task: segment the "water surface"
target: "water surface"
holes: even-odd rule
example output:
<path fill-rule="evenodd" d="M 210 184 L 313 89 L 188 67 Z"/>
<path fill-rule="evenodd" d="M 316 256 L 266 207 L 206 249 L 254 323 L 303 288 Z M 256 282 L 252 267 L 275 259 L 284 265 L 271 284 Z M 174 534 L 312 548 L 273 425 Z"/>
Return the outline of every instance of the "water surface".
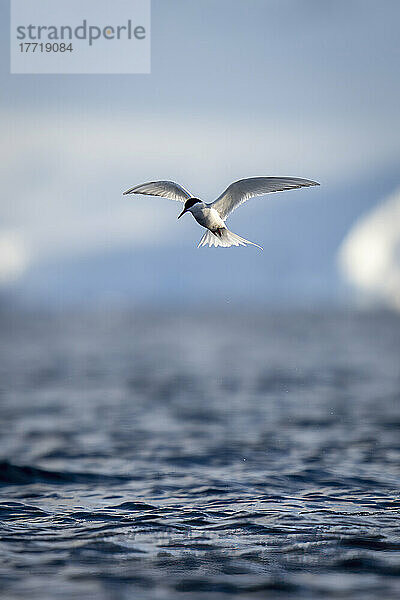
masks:
<path fill-rule="evenodd" d="M 0 315 L 0 457 L 0 584 L 3 599 L 114 599 L 185 600 L 275 598 L 397 599 L 400 594 L 400 319 L 392 314 L 287 313 L 157 314 L 118 311 L 98 313 Z"/>

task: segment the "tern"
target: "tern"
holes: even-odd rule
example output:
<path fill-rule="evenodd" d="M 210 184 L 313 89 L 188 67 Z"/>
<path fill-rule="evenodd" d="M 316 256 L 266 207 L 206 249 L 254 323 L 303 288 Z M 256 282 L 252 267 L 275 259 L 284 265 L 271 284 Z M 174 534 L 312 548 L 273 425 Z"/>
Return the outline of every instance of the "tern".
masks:
<path fill-rule="evenodd" d="M 182 186 L 172 181 L 155 181 L 138 185 L 127 190 L 123 195 L 134 194 L 139 194 L 163 197 L 179 201 L 184 203 L 184 207 L 178 218 L 182 217 L 185 213 L 190 212 L 198 223 L 207 230 L 199 242 L 198 247 L 207 246 L 224 247 L 252 245 L 262 249 L 259 245 L 247 240 L 232 232 L 227 228 L 225 222 L 228 216 L 239 206 L 251 197 L 263 195 L 268 193 L 320 185 L 317 182 L 301 178 L 287 177 L 254 177 L 239 180 L 229 185 L 221 195 L 213 202 L 208 204 L 193 196 Z"/>

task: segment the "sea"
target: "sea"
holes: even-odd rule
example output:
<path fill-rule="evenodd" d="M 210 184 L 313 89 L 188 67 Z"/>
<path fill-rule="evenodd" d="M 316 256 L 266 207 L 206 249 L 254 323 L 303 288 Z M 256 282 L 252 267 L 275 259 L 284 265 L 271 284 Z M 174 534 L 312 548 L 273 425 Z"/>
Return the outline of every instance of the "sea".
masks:
<path fill-rule="evenodd" d="M 2 600 L 221 600 L 284 599 L 397 600 L 400 596 L 400 316 L 390 312 L 331 310 L 250 309 L 246 307 L 186 310 L 109 309 L 56 311 L 1 310 L 0 317 L 0 587 Z"/>

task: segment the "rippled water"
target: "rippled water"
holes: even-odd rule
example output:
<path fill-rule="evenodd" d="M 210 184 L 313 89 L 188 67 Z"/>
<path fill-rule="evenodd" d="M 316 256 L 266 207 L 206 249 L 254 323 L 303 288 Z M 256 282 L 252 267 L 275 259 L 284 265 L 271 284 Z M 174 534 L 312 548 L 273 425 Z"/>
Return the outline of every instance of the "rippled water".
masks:
<path fill-rule="evenodd" d="M 0 478 L 0 584 L 3 599 L 136 598 L 154 600 L 239 598 L 398 598 L 400 594 L 400 319 L 391 314 L 207 314 L 161 315 L 112 312 L 92 315 L 1 315 Z"/>

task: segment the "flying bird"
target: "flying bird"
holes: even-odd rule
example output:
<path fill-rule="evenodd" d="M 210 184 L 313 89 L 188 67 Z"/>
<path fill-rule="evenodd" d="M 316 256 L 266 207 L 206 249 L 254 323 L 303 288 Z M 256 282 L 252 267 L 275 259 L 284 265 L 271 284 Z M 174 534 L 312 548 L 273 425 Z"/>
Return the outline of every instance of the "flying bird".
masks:
<path fill-rule="evenodd" d="M 259 245 L 247 240 L 232 232 L 227 228 L 225 222 L 229 215 L 239 206 L 250 198 L 256 196 L 263 195 L 267 193 L 319 185 L 317 182 L 305 179 L 289 177 L 254 177 L 239 180 L 229 185 L 223 193 L 213 202 L 208 204 L 193 196 L 182 186 L 172 181 L 158 181 L 141 184 L 127 190 L 123 195 L 134 194 L 139 194 L 163 197 L 179 201 L 184 203 L 184 207 L 178 218 L 182 217 L 185 213 L 190 212 L 198 223 L 207 230 L 199 242 L 198 247 L 207 246 L 223 247 L 252 245 L 263 249 Z"/>

